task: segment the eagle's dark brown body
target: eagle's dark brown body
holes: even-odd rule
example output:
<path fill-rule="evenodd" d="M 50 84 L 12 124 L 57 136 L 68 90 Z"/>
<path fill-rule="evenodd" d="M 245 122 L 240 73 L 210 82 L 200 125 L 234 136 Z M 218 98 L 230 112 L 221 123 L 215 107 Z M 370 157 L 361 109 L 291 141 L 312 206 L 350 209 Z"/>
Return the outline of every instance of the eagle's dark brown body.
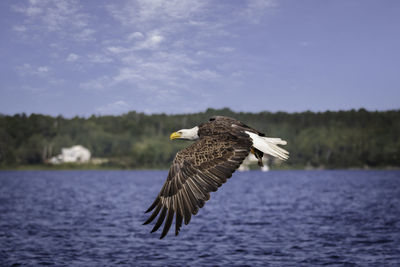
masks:
<path fill-rule="evenodd" d="M 162 239 L 168 232 L 175 215 L 175 234 L 178 234 L 183 221 L 187 224 L 190 222 L 191 216 L 197 214 L 198 211 L 210 197 L 210 192 L 215 191 L 232 176 L 232 174 L 249 154 L 252 149 L 260 160 L 263 153 L 252 146 L 252 142 L 248 135 L 244 131 L 249 131 L 263 137 L 264 135 L 236 120 L 228 117 L 217 116 L 210 119 L 210 121 L 199 125 L 198 134 L 199 138 L 197 142 L 178 152 L 170 168 L 167 179 L 155 200 L 147 212 L 154 210 L 152 214 L 144 224 L 148 224 L 160 214 L 154 227 L 152 232 L 156 231 L 162 224 L 165 220 L 164 228 L 161 235 Z"/>

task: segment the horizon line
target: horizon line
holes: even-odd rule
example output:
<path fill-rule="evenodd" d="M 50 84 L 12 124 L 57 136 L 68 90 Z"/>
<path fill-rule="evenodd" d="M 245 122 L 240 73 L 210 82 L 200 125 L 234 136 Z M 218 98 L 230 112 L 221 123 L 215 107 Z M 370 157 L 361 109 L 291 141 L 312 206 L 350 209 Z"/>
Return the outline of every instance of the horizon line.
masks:
<path fill-rule="evenodd" d="M 273 114 L 282 113 L 290 114 L 313 113 L 317 114 L 320 113 L 333 112 L 333 113 L 354 111 L 379 112 L 400 111 L 400 108 L 394 109 L 381 109 L 383 110 L 375 109 L 375 110 L 363 108 L 339 109 L 335 110 L 327 109 L 323 111 L 319 110 L 315 111 L 311 110 L 293 111 L 285 111 L 281 110 L 273 111 L 264 110 L 260 111 L 237 111 L 232 109 L 228 107 L 218 108 L 214 108 L 210 107 L 205 110 L 201 111 L 193 112 L 174 113 L 174 112 L 169 113 L 165 112 L 160 112 L 148 113 L 143 111 L 131 110 L 117 114 L 101 114 L 79 115 L 68 116 L 61 114 L 55 115 L 51 114 L 31 112 L 30 113 L 24 112 L 9 114 L 0 112 L 0 116 L 9 116 L 24 115 L 28 117 L 32 115 L 38 115 L 54 117 L 60 117 L 68 119 L 75 118 L 80 118 L 101 117 L 111 116 L 116 117 L 123 116 L 134 112 L 138 114 L 142 114 L 147 116 L 151 116 L 164 115 L 169 116 L 190 115 L 209 112 L 210 110 L 215 111 L 221 111 L 237 113 L 257 114 L 264 113 L 269 113 Z"/>

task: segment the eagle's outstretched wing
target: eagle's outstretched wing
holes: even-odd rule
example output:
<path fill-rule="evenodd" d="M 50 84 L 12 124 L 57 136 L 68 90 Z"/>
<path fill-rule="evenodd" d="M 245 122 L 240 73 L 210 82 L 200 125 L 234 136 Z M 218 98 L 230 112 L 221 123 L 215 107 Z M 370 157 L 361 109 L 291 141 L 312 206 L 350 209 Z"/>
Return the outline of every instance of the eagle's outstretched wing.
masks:
<path fill-rule="evenodd" d="M 217 190 L 232 174 L 240 165 L 248 155 L 252 146 L 252 141 L 246 133 L 237 131 L 234 135 L 230 134 L 209 136 L 205 136 L 186 148 L 178 152 L 170 168 L 167 179 L 158 195 L 153 203 L 146 212 L 154 211 L 144 224 L 148 224 L 152 221 L 160 214 L 151 232 L 157 231 L 165 220 L 164 227 L 160 238 L 163 238 L 168 232 L 172 224 L 174 214 L 176 218 L 175 236 L 179 233 L 183 220 L 186 225 L 190 222 L 191 214 L 195 215 L 198 211 L 210 197 L 209 193 Z"/>

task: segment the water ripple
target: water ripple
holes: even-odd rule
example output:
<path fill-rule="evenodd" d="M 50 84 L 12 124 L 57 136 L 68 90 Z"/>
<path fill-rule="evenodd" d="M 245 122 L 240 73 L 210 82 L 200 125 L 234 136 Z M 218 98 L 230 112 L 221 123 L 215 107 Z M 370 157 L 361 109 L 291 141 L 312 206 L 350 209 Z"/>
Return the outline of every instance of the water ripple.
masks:
<path fill-rule="evenodd" d="M 158 239 L 159 235 L 149 233 L 151 226 L 141 226 L 146 217 L 143 213 L 158 192 L 166 176 L 166 171 L 2 171 L 0 177 L 0 266 L 38 266 L 42 265 L 71 266 L 296 266 L 400 266 L 400 171 L 274 171 L 265 173 L 256 171 L 237 173 L 217 193 L 213 193 L 210 200 L 188 226 L 184 226 L 179 236 L 175 237 L 172 233 L 162 240 Z"/>

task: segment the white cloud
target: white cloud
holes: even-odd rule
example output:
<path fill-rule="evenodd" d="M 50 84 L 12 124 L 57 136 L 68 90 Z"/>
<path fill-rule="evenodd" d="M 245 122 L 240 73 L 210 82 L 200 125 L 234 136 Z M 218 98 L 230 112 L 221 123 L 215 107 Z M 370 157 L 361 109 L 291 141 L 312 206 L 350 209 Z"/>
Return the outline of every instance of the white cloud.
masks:
<path fill-rule="evenodd" d="M 163 42 L 165 38 L 160 34 L 155 32 L 148 34 L 147 37 L 143 40 L 136 41 L 134 44 L 127 47 L 121 46 L 111 46 L 107 47 L 108 51 L 114 54 L 118 54 L 130 52 L 137 50 L 157 50 L 162 42 Z"/>
<path fill-rule="evenodd" d="M 127 38 L 127 39 L 131 41 L 132 40 L 136 39 L 140 39 L 144 37 L 143 33 L 139 32 L 134 32 L 130 34 L 129 34 Z"/>
<path fill-rule="evenodd" d="M 131 108 L 129 104 L 122 100 L 118 100 L 118 101 L 113 102 L 99 107 L 95 110 L 101 114 L 106 114 L 110 115 L 114 114 L 114 115 L 123 113 L 129 111 L 130 107 Z"/>
<path fill-rule="evenodd" d="M 20 88 L 26 91 L 29 91 L 33 93 L 46 93 L 50 92 L 57 94 L 57 90 L 53 90 L 59 87 L 64 84 L 65 80 L 61 78 L 55 77 L 54 74 L 49 66 L 43 65 L 42 66 L 34 65 L 28 63 L 24 63 L 16 68 L 17 73 L 20 77 Z"/>
<path fill-rule="evenodd" d="M 62 36 L 68 35 L 78 41 L 83 41 L 94 40 L 93 33 L 94 35 L 94 30 L 88 27 L 89 23 L 89 15 L 82 11 L 80 2 L 75 0 L 59 0 L 55 1 L 43 0 L 39 0 L 35 1 L 30 1 L 25 4 L 16 4 L 13 6 L 13 10 L 25 16 L 23 20 L 24 28 L 20 26 L 15 26 L 14 31 L 20 31 L 23 29 L 33 34 L 35 33 L 41 36 L 46 32 Z"/>
<path fill-rule="evenodd" d="M 134 50 L 167 50 L 171 51 L 180 49 L 180 51 L 190 49 L 196 46 L 196 50 L 208 50 L 210 43 L 214 42 L 219 38 L 228 41 L 226 37 L 235 38 L 231 32 L 235 27 L 235 23 L 241 24 L 246 23 L 253 23 L 259 20 L 265 13 L 269 9 L 276 6 L 276 0 L 247 0 L 236 4 L 219 2 L 218 4 L 212 1 L 186 0 L 173 0 L 169 1 L 157 0 L 129 0 L 122 4 L 111 4 L 106 7 L 111 15 L 127 29 L 134 28 L 136 31 L 127 35 L 126 39 L 134 43 L 127 45 L 120 42 L 109 46 L 109 51 L 113 53 L 125 53 Z M 236 49 L 230 45 L 225 45 L 213 51 L 206 51 L 207 53 L 232 52 Z M 229 16 L 220 16 L 227 13 L 233 14 Z M 191 36 L 191 38 L 182 38 L 182 36 Z M 205 49 L 197 49 L 201 47 L 208 47 Z"/>
<path fill-rule="evenodd" d="M 236 1 L 184 0 L 130 0 L 106 2 L 96 5 L 77 0 L 27 0 L 13 2 L 14 8 L 18 16 L 12 31 L 19 37 L 24 37 L 24 41 L 41 42 L 41 55 L 48 55 L 48 59 L 42 58 L 34 63 L 20 66 L 17 70 L 25 75 L 36 75 L 42 77 L 27 77 L 29 79 L 48 82 L 52 76 L 61 75 L 56 78 L 70 77 L 71 73 L 65 73 L 52 68 L 66 66 L 56 66 L 55 59 L 64 64 L 68 62 L 79 62 L 83 75 L 76 76 L 76 80 L 65 78 L 67 83 L 74 88 L 89 90 L 110 94 L 116 92 L 133 94 L 150 90 L 152 100 L 160 96 L 159 102 L 169 96 L 174 95 L 175 99 L 183 92 L 194 97 L 199 96 L 202 88 L 217 88 L 223 78 L 232 77 L 243 80 L 245 75 L 239 75 L 244 68 L 235 53 L 243 52 L 237 46 L 240 35 L 248 26 L 257 21 L 274 2 L 269 0 L 264 1 L 250 0 Z M 124 105 L 117 101 L 98 108 L 103 111 Z M 222 61 L 231 67 L 218 68 Z M 71 66 L 67 66 L 66 71 L 72 71 Z M 175 95 L 174 90 L 180 91 Z"/>
<path fill-rule="evenodd" d="M 118 74 L 113 77 L 113 80 L 116 82 L 133 81 L 137 79 L 141 79 L 142 78 L 139 74 L 138 76 L 137 70 L 133 69 L 134 68 L 122 67 L 124 68 L 120 68 Z"/>
<path fill-rule="evenodd" d="M 220 78 L 220 76 L 217 72 L 207 69 L 203 69 L 205 70 L 199 70 L 195 71 L 191 70 L 189 71 L 185 71 L 185 73 L 194 79 L 207 80 L 214 80 Z"/>
<path fill-rule="evenodd" d="M 153 35 L 152 35 L 148 38 L 147 43 L 148 41 L 149 45 L 154 46 L 152 45 L 157 45 L 163 41 L 164 37 L 160 35 L 156 34 L 155 34 Z"/>
<path fill-rule="evenodd" d="M 121 46 L 109 46 L 111 47 L 107 47 L 107 50 L 112 53 L 114 54 L 118 54 L 126 52 L 131 51 L 131 49 L 125 48 Z"/>
<path fill-rule="evenodd" d="M 152 33 L 148 35 L 146 39 L 142 42 L 137 43 L 133 48 L 135 50 L 146 50 L 157 49 L 159 46 L 164 40 L 165 39 L 161 34 L 157 33 Z"/>
<path fill-rule="evenodd" d="M 77 2 L 73 0 L 65 0 L 53 1 L 42 0 L 38 1 L 30 1 L 28 5 L 20 6 L 15 6 L 13 9 L 27 16 L 31 21 L 34 20 L 41 21 L 48 30 L 53 31 L 60 30 L 66 26 L 83 27 L 87 25 L 87 19 L 85 14 L 79 12 L 79 6 Z"/>
<path fill-rule="evenodd" d="M 195 65 L 199 63 L 196 60 L 192 59 L 189 54 L 181 52 L 158 52 L 154 54 L 154 61 L 167 61 L 171 63 L 172 64 L 189 66 L 190 65 Z"/>
<path fill-rule="evenodd" d="M 110 78 L 107 76 L 103 76 L 96 79 L 90 80 L 85 82 L 81 82 L 78 86 L 82 89 L 96 91 L 101 91 L 108 88 L 108 87 L 112 87 Z"/>
<path fill-rule="evenodd" d="M 113 61 L 112 59 L 104 55 L 100 54 L 92 54 L 88 55 L 88 58 L 90 62 L 95 63 L 109 63 Z"/>
<path fill-rule="evenodd" d="M 277 6 L 277 1 L 275 0 L 247 0 L 247 4 L 246 8 L 242 11 L 242 15 L 249 21 L 253 23 L 258 23 L 261 18 L 265 15 L 265 12 Z"/>
<path fill-rule="evenodd" d="M 29 6 L 14 6 L 13 9 L 18 12 L 22 13 L 29 17 L 33 17 L 42 13 L 44 8 L 36 6 L 38 4 L 36 3 L 32 3 L 31 1 Z"/>
<path fill-rule="evenodd" d="M 138 85 L 143 84 L 144 87 L 155 82 L 160 82 L 171 85 L 180 86 L 185 83 L 185 79 L 188 77 L 194 77 L 201 71 L 191 70 L 192 67 L 197 65 L 197 62 L 184 53 L 164 52 L 154 52 L 151 56 L 144 58 L 134 52 L 136 51 L 131 51 L 120 60 L 127 65 L 120 68 L 118 74 L 113 77 L 114 81 L 118 83 L 121 82 L 126 82 Z M 196 78 L 201 76 L 199 74 Z"/>
<path fill-rule="evenodd" d="M 72 53 L 70 53 L 66 59 L 66 61 L 71 62 L 73 62 L 79 59 L 80 57 L 79 55 Z"/>
<path fill-rule="evenodd" d="M 74 38 L 78 41 L 80 41 L 82 42 L 95 40 L 94 36 L 93 36 L 96 31 L 92 29 L 88 28 L 86 28 L 81 31 L 81 32 L 74 34 Z"/>
<path fill-rule="evenodd" d="M 232 52 L 236 49 L 235 48 L 227 46 L 223 46 L 225 47 L 219 47 L 218 50 L 219 52 L 230 53 L 228 52 Z"/>
<path fill-rule="evenodd" d="M 187 19 L 200 12 L 207 1 L 189 0 L 170 0 L 172 1 L 155 0 L 151 1 L 147 0 L 137 0 L 135 1 L 127 1 L 127 3 L 124 7 L 113 5 L 109 5 L 108 8 L 115 19 L 119 20 L 122 24 L 127 25 L 142 23 L 147 23 L 151 21 L 158 21 L 163 24 L 166 21 Z"/>
<path fill-rule="evenodd" d="M 46 66 L 41 66 L 37 68 L 37 72 L 40 73 L 47 73 L 49 70 L 50 69 Z"/>
<path fill-rule="evenodd" d="M 15 25 L 14 27 L 13 25 L 13 30 L 17 32 L 26 32 L 27 28 L 23 25 Z"/>
<path fill-rule="evenodd" d="M 47 66 L 32 66 L 32 65 L 28 63 L 25 63 L 15 69 L 17 70 L 17 71 L 20 76 L 25 76 L 29 75 L 38 76 L 45 76 L 50 70 L 51 69 Z"/>
<path fill-rule="evenodd" d="M 221 78 L 221 74 L 214 70 L 203 68 L 194 60 L 187 55 L 182 53 L 158 52 L 144 60 L 144 59 L 132 53 L 128 56 L 125 56 L 122 61 L 127 65 L 118 69 L 118 73 L 112 77 L 112 87 L 122 83 L 131 85 L 131 87 L 138 88 L 149 89 L 158 92 L 166 88 L 179 88 L 187 90 L 193 90 L 190 85 L 193 82 L 200 80 L 207 82 L 213 80 L 214 82 Z"/>
<path fill-rule="evenodd" d="M 199 57 L 206 58 L 206 57 L 210 58 L 214 56 L 213 54 L 207 51 L 202 50 L 198 51 L 194 54 Z"/>

